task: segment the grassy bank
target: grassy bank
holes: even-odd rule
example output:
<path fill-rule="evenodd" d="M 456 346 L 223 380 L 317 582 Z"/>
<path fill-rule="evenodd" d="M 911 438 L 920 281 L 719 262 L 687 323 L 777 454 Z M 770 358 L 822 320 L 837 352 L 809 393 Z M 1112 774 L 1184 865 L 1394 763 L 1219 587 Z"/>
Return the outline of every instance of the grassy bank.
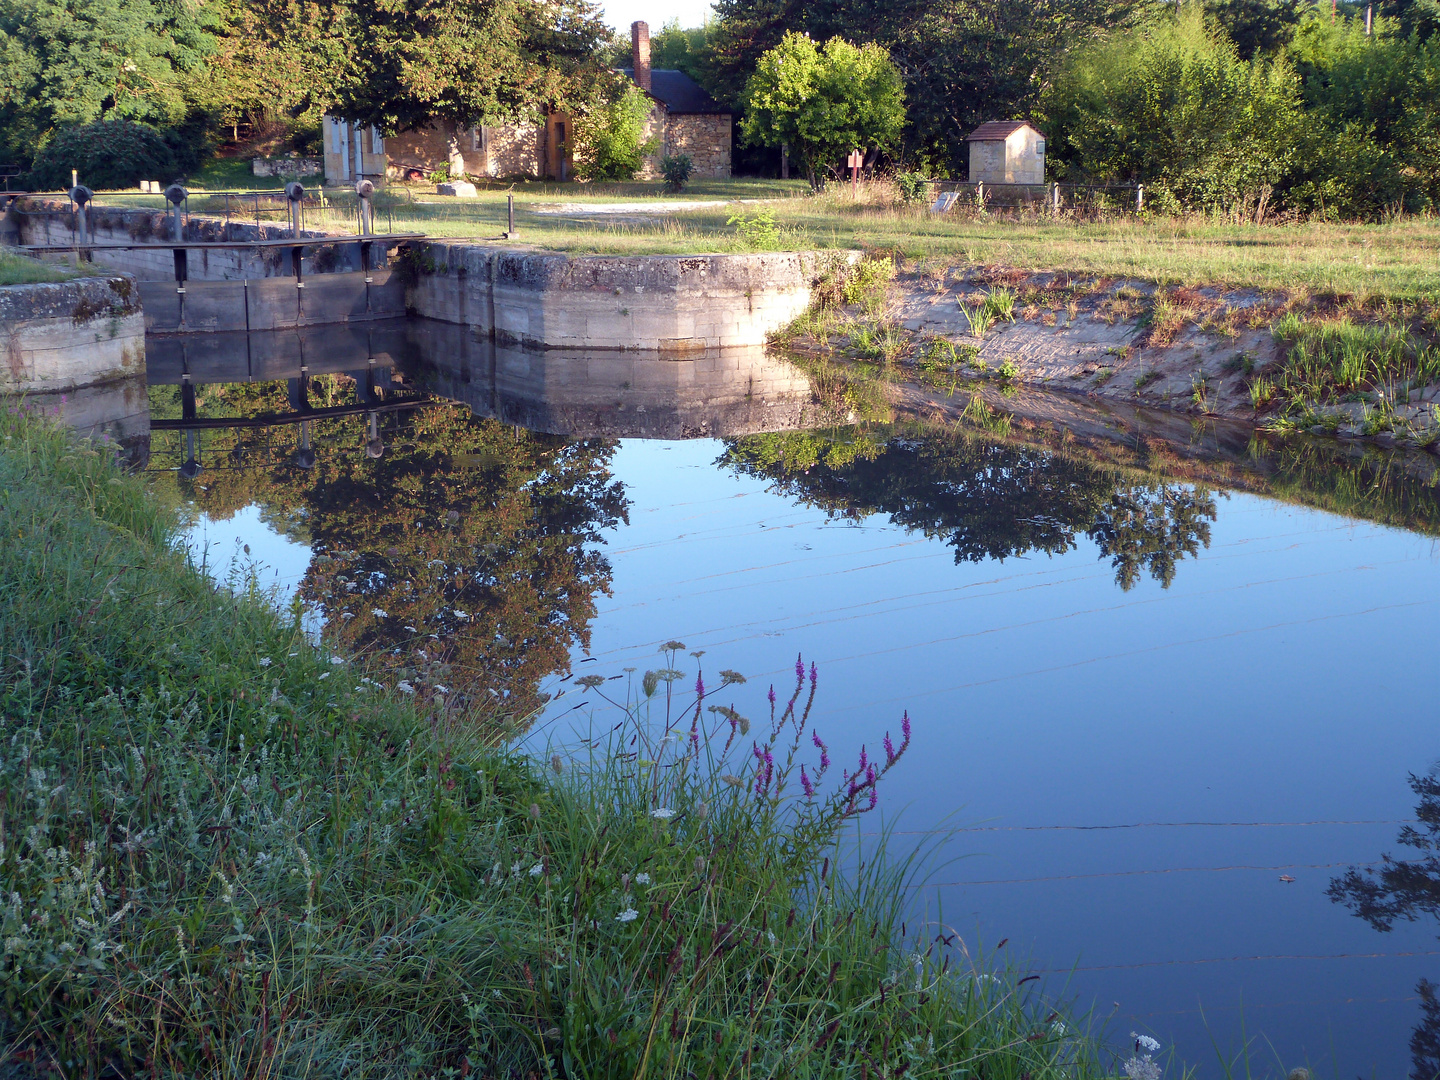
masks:
<path fill-rule="evenodd" d="M 64 281 L 80 276 L 80 272 L 70 267 L 42 262 L 36 259 L 0 251 L 0 286 Z"/>
<path fill-rule="evenodd" d="M 444 237 L 497 239 L 506 228 L 506 196 L 514 195 L 520 240 L 538 247 L 577 254 L 689 253 L 750 250 L 731 218 L 736 214 L 772 213 L 776 229 L 764 246 L 789 250 L 862 247 L 896 252 L 918 265 L 998 264 L 1021 269 L 1144 279 L 1173 284 L 1207 284 L 1398 299 L 1432 297 L 1440 292 L 1440 268 L 1433 255 L 1440 238 L 1440 219 L 1411 217 L 1380 225 L 1313 222 L 1256 226 L 1200 217 L 1072 216 L 957 210 L 935 216 L 926 203 L 902 203 L 891 184 L 875 183 L 853 199 L 843 184 L 812 196 L 802 181 L 740 180 L 695 182 L 679 197 L 665 192 L 661 184 L 489 184 L 473 200 L 439 197 L 431 187 L 393 185 L 379 199 L 381 226 Z M 353 197 L 341 191 L 327 195 L 328 208 L 307 212 L 307 225 L 354 231 Z M 101 201 L 161 207 L 160 196 L 104 196 Z M 627 203 L 616 212 L 597 213 L 598 204 Z M 664 205 L 677 202 L 698 204 L 681 212 Z"/>
<path fill-rule="evenodd" d="M 103 452 L 12 411 L 0 420 L 0 762 L 4 964 L 0 967 L 7 1060 L 87 1076 L 111 1062 L 126 1076 L 957 1076 L 1012 1080 L 1106 1075 L 1094 1045 L 1043 1004 L 899 907 L 907 865 L 872 856 L 858 873 L 840 873 L 839 838 L 884 787 L 887 762 L 858 765 L 859 780 L 833 782 L 849 755 L 820 777 L 808 717 L 816 674 L 803 668 L 772 709 L 734 673 L 681 673 L 678 644 L 599 717 L 607 737 L 543 763 L 506 746 L 498 718 L 427 678 L 380 688 L 354 662 L 309 645 L 296 624 L 243 587 L 217 591 L 172 548 L 176 522 Z M 572 694 L 630 685 L 587 674 Z M 754 702 L 754 726 L 729 707 Z"/>

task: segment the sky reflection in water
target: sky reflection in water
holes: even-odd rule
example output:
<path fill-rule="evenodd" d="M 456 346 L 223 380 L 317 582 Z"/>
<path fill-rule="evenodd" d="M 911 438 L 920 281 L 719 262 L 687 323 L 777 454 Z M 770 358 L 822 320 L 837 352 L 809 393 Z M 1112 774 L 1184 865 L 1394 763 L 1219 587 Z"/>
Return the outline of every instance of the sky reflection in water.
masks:
<path fill-rule="evenodd" d="M 356 419 L 319 427 L 320 464 L 308 473 L 282 463 L 207 475 L 179 492 L 215 516 L 196 526 L 223 557 L 245 542 L 283 588 L 325 608 L 348 645 L 383 650 L 439 630 L 462 674 L 496 664 L 517 697 L 555 688 L 553 669 L 591 654 L 585 673 L 661 667 L 659 644 L 673 637 L 704 651 L 706 673 L 734 667 L 751 680 L 723 699 L 758 717 L 769 681 L 785 690 L 797 652 L 820 665 L 817 725 L 842 760 L 911 713 L 916 741 L 882 794 L 905 837 L 948 823 L 963 828 L 943 845 L 943 865 L 915 899 L 977 947 L 1009 939 L 1006 952 L 1111 1021 L 1111 1032 L 1148 1031 L 1215 1076 L 1211 1037 L 1229 1053 L 1239 1050 L 1241 1015 L 1260 1071 L 1309 1063 L 1323 1074 L 1400 1076 L 1411 1067 L 1410 1036 L 1426 1009 L 1416 982 L 1440 972 L 1433 908 L 1383 934 L 1326 896 L 1332 879 L 1391 850 L 1419 798 L 1406 779 L 1440 757 L 1434 632 L 1440 612 L 1440 562 L 1433 539 L 1251 496 L 1134 489 L 1014 457 L 935 456 L 907 444 L 886 478 L 872 461 L 766 471 L 762 438 L 743 456 L 717 439 L 572 444 L 453 414 L 417 423 L 379 464 L 336 448 L 365 438 Z M 571 709 L 575 687 L 552 711 Z"/>

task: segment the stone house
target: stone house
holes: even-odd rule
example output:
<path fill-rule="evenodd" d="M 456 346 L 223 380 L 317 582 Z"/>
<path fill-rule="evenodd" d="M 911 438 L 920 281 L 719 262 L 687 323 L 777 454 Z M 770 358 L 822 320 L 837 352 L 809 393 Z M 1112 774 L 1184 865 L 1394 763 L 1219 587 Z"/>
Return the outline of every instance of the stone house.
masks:
<path fill-rule="evenodd" d="M 657 140 L 657 152 L 646 159 L 640 175 L 648 179 L 658 178 L 660 157 L 684 153 L 691 157 L 695 178 L 723 178 L 731 176 L 732 117 L 691 78 L 679 70 L 651 69 L 648 25 L 642 21 L 632 24 L 632 67 L 622 70 L 653 99 L 654 107 L 646 125 L 645 138 Z M 450 161 L 450 133 L 439 123 L 385 137 L 375 130 L 327 116 L 324 122 L 324 171 L 326 184 L 351 184 L 364 176 L 375 181 L 421 178 Z M 522 122 L 476 127 L 455 134 L 466 176 L 568 180 L 573 176 L 573 125 L 566 111 L 549 110 L 541 122 Z"/>
<path fill-rule="evenodd" d="M 1037 129 L 1025 121 L 994 121 L 983 123 L 966 138 L 969 145 L 969 181 L 992 184 L 1042 185 L 1045 181 L 1045 136 Z"/>

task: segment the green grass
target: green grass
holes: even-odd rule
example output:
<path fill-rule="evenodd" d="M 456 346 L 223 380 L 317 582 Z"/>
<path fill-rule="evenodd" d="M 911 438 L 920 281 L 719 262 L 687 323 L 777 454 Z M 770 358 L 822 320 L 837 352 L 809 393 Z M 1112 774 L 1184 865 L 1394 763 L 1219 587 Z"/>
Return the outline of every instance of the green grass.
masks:
<path fill-rule="evenodd" d="M 82 275 L 84 269 L 93 269 L 87 265 L 79 271 L 67 266 L 44 262 L 25 256 L 0 251 L 0 286 L 9 285 L 65 281 Z"/>
<path fill-rule="evenodd" d="M 813 196 L 802 181 L 737 179 L 697 181 L 678 196 L 667 194 L 660 183 L 597 183 L 485 182 L 476 200 L 438 197 L 430 185 L 391 186 L 379 201 L 381 226 L 440 237 L 497 239 L 506 228 L 506 195 L 514 195 L 519 241 L 536 247 L 575 254 L 701 253 L 751 250 L 731 223 L 734 205 L 702 207 L 679 213 L 655 208 L 655 203 L 762 200 L 774 211 L 779 250 L 869 248 L 897 253 L 924 271 L 940 266 L 979 263 L 1107 277 L 1135 277 L 1173 285 L 1201 285 L 1401 299 L 1440 295 L 1440 267 L 1433 254 L 1440 241 L 1440 219 L 1411 217 L 1379 225 L 1318 222 L 1253 226 L 1200 217 L 1117 216 L 1099 219 L 981 214 L 965 209 L 934 216 L 926 204 L 905 204 L 890 184 L 874 183 L 853 200 L 844 185 Z M 193 189 L 276 188 L 278 180 L 249 177 L 249 159 L 214 162 L 197 178 Z M 325 196 L 332 209 L 307 214 L 307 224 L 353 230 L 353 195 L 333 189 Z M 603 202 L 633 202 L 633 209 L 621 215 L 546 212 L 570 203 L 576 209 Z M 158 197 L 122 194 L 101 197 L 104 202 L 158 205 Z"/>
<path fill-rule="evenodd" d="M 634 682 L 578 679 L 607 737 L 538 762 L 502 740 L 501 717 L 454 705 L 464 696 L 431 684 L 377 689 L 355 665 L 307 643 L 295 612 L 279 613 L 239 575 L 218 590 L 173 547 L 177 523 L 109 454 L 13 409 L 0 414 L 0 771 L 6 813 L 0 819 L 5 1059 L 72 1075 L 291 1077 L 585 1076 L 855 1077 L 870 1074 L 1047 1080 L 1111 1075 L 1093 1042 L 1012 977 L 947 944 L 901 902 L 913 859 L 888 860 L 872 845 L 860 870 L 841 840 L 870 794 L 833 786 L 839 760 L 814 801 L 799 797 L 792 748 L 806 744 L 815 677 L 801 668 L 790 703 L 765 718 L 761 692 L 730 671 L 707 676 L 708 695 L 678 668 L 679 643 Z M 773 773 L 755 789 L 761 768 L 746 741 L 772 752 Z M 728 706 L 758 703 L 754 725 Z"/>

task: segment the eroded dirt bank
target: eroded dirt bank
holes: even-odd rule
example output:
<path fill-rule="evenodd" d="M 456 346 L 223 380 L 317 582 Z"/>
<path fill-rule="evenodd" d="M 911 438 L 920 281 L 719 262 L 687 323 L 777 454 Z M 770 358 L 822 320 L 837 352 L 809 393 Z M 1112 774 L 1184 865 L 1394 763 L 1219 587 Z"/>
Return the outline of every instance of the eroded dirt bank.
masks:
<path fill-rule="evenodd" d="M 1227 418 L 1280 433 L 1297 431 L 1440 453 L 1440 304 L 1366 306 L 1345 297 L 1157 285 L 1151 282 L 987 267 L 963 267 L 924 272 L 903 271 L 849 304 L 803 318 L 786 344 L 812 361 L 859 361 L 858 372 L 890 383 L 892 397 L 906 381 L 953 393 L 962 385 L 1037 388 L 1197 417 Z"/>

